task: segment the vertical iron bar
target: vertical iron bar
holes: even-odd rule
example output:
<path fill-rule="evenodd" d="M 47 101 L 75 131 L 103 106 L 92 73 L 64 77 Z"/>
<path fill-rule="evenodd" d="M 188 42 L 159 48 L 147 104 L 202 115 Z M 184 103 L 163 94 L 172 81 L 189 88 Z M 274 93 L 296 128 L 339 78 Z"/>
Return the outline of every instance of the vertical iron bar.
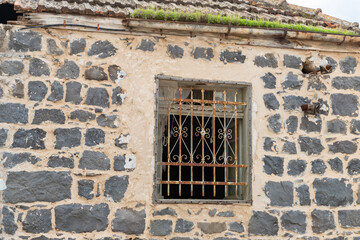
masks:
<path fill-rule="evenodd" d="M 205 161 L 205 158 L 204 153 L 205 155 L 204 148 L 204 140 L 205 136 L 204 121 L 204 102 L 202 102 L 202 126 L 201 130 L 202 142 L 202 157 L 201 161 L 204 165 Z M 202 166 L 202 196 L 205 196 L 204 183 L 204 166 Z M 204 89 L 202 89 L 202 101 L 204 101 Z"/>
<path fill-rule="evenodd" d="M 168 125 L 168 145 L 167 143 L 168 151 L 168 157 L 167 161 L 170 162 L 171 158 L 170 153 L 170 131 L 171 125 L 170 127 L 171 122 L 170 118 L 171 112 L 171 103 L 169 99 L 168 110 L 168 122 L 167 127 Z M 167 168 L 167 181 L 170 181 L 170 165 L 168 165 Z M 170 185 L 168 182 L 167 187 L 167 195 L 170 196 Z"/>
<path fill-rule="evenodd" d="M 238 135 L 237 130 L 237 107 L 235 104 L 235 164 L 241 164 L 239 163 L 238 162 L 238 143 L 237 139 Z M 235 178 L 236 184 L 238 181 L 238 172 L 239 168 L 235 168 Z M 235 186 L 236 189 L 235 196 L 238 197 L 238 185 Z M 237 102 L 237 90 L 235 93 L 235 97 L 234 101 Z"/>
<path fill-rule="evenodd" d="M 182 88 L 179 88 L 180 99 L 179 106 L 180 110 L 179 108 L 179 161 L 180 165 L 179 166 L 179 196 L 181 196 L 181 172 L 182 154 L 181 148 L 182 146 L 182 112 Z"/>
<path fill-rule="evenodd" d="M 224 103 L 224 136 L 224 164 L 227 164 L 227 131 L 226 114 L 226 103 Z M 228 175 L 227 167 L 225 167 L 225 181 L 226 183 L 228 179 L 227 175 Z M 229 196 L 228 195 L 228 187 L 229 186 L 225 185 L 225 197 Z M 226 90 L 224 90 L 224 102 L 226 101 Z"/>
<path fill-rule="evenodd" d="M 213 94 L 213 102 L 214 100 L 213 109 L 213 120 L 212 127 L 213 137 L 213 163 L 216 164 L 216 129 L 215 125 L 216 121 L 216 113 L 215 96 L 216 92 L 214 89 Z M 213 181 L 215 184 L 216 180 L 216 168 L 214 165 L 213 170 Z M 216 194 L 216 186 L 214 183 L 213 190 L 213 195 L 215 198 Z"/>
<path fill-rule="evenodd" d="M 190 162 L 193 163 L 193 102 L 191 102 L 191 126 L 190 133 L 191 141 L 190 152 L 191 150 L 190 156 L 191 154 L 190 158 Z M 193 166 L 191 166 L 191 182 L 193 182 Z M 193 196 L 193 184 L 191 184 L 191 196 Z M 191 100 L 193 100 L 193 89 L 191 89 Z"/>

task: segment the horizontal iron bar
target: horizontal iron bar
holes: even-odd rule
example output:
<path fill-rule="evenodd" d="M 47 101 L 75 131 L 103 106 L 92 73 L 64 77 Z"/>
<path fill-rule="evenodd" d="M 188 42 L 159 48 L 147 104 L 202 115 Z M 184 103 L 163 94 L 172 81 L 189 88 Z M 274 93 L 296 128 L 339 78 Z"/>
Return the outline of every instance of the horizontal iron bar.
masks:
<path fill-rule="evenodd" d="M 201 166 L 208 167 L 224 167 L 241 168 L 246 168 L 249 166 L 247 165 L 229 164 L 219 164 L 201 163 L 187 163 L 181 162 L 183 163 L 173 162 L 159 162 L 156 164 L 160 165 L 181 166 L 198 166 L 203 167 Z"/>
<path fill-rule="evenodd" d="M 187 185 L 224 185 L 237 186 L 235 185 L 241 186 L 245 186 L 248 184 L 244 182 L 221 182 L 203 181 L 205 182 L 199 181 L 159 181 L 159 184 L 171 184 L 178 185 L 182 184 Z"/>
<path fill-rule="evenodd" d="M 245 102 L 240 102 L 222 101 L 207 100 L 193 99 L 181 99 L 177 98 L 175 99 L 164 99 L 167 101 L 181 102 L 196 103 L 216 104 L 229 105 L 242 105 L 244 106 L 248 104 Z"/>

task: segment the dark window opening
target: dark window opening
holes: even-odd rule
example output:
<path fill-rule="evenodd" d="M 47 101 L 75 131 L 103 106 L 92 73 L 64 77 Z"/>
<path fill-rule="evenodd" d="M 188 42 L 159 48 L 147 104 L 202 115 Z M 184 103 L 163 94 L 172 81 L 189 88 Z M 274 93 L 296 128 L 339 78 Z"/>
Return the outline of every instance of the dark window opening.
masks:
<path fill-rule="evenodd" d="M 3 24 L 7 24 L 9 20 L 10 21 L 16 21 L 18 17 L 18 16 L 22 16 L 22 13 L 18 13 L 14 10 L 14 6 L 13 4 L 9 4 L 5 3 L 7 4 L 0 4 L 0 23 Z"/>

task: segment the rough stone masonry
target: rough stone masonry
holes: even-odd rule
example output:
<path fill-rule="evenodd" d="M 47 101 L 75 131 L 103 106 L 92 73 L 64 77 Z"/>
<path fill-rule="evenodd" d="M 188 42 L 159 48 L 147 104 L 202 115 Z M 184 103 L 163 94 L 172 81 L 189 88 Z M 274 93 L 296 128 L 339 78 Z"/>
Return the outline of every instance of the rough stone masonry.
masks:
<path fill-rule="evenodd" d="M 162 239 L 181 240 L 204 239 L 228 240 L 243 239 L 302 239 L 306 240 L 335 239 L 360 240 L 360 162 L 359 151 L 360 131 L 359 108 L 360 86 L 359 53 L 357 48 L 347 47 L 343 52 L 337 44 L 329 45 L 328 51 L 299 50 L 240 45 L 233 41 L 175 36 L 155 37 L 51 29 L 21 30 L 15 27 L 1 26 L 0 34 L 6 37 L 0 42 L 0 141 L 1 239 L 58 240 L 77 240 Z M 155 164 L 154 143 L 156 82 L 154 77 L 159 74 L 200 79 L 252 83 L 252 127 L 251 204 L 155 204 L 153 198 Z M 310 57 L 325 60 L 333 66 L 333 72 L 325 75 L 303 74 L 301 70 L 302 62 Z M 303 114 L 301 105 L 319 103 L 319 113 L 315 115 Z M 308 42 L 316 50 L 321 43 Z"/>

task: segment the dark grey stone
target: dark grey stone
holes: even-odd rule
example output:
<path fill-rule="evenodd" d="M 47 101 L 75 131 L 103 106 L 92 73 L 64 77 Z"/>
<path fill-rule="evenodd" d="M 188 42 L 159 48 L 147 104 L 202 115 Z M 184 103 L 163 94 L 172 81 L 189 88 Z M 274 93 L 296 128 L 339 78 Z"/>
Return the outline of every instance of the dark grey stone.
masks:
<path fill-rule="evenodd" d="M 319 108 L 319 114 L 325 115 L 327 116 L 329 114 L 330 108 L 327 101 L 324 101 L 324 100 L 320 98 L 319 100 L 318 98 Z"/>
<path fill-rule="evenodd" d="M 351 176 L 360 174 L 360 159 L 352 159 L 348 164 L 347 168 L 348 170 L 348 174 L 351 175 Z"/>
<path fill-rule="evenodd" d="M 246 56 L 241 53 L 243 52 L 239 51 L 235 51 L 223 50 L 225 51 L 221 51 L 220 55 L 220 59 L 224 64 L 229 63 L 244 63 L 246 58 Z"/>
<path fill-rule="evenodd" d="M 65 122 L 65 116 L 63 112 L 59 109 L 37 109 L 39 110 L 35 110 L 35 113 L 34 118 L 32 124 L 40 124 L 47 121 L 59 124 L 64 124 Z"/>
<path fill-rule="evenodd" d="M 327 90 L 327 88 L 325 84 L 323 83 L 322 79 L 324 79 L 325 78 L 321 78 L 317 75 L 311 74 L 312 75 L 307 75 L 308 81 L 308 88 L 306 89 L 310 90 L 313 89 L 319 91 L 323 90 Z"/>
<path fill-rule="evenodd" d="M 178 58 L 182 58 L 184 54 L 184 49 L 177 45 L 174 45 L 168 44 L 168 48 L 167 52 L 171 58 L 175 59 Z"/>
<path fill-rule="evenodd" d="M 1 49 L 5 40 L 6 34 L 5 30 L 4 30 L 2 26 L 0 29 L 0 47 Z"/>
<path fill-rule="evenodd" d="M 264 170 L 266 174 L 270 175 L 274 174 L 275 175 L 282 176 L 284 169 L 284 158 L 280 157 L 266 156 L 263 158 L 264 166 Z"/>
<path fill-rule="evenodd" d="M 57 128 L 56 130 L 55 128 L 54 134 L 56 138 L 55 145 L 55 149 L 70 148 L 80 146 L 81 140 L 81 133 L 80 128 Z"/>
<path fill-rule="evenodd" d="M 177 216 L 177 214 L 175 210 L 171 208 L 168 207 L 160 210 L 158 210 L 153 212 L 153 216 L 167 216 L 165 215 L 173 216 Z"/>
<path fill-rule="evenodd" d="M 273 93 L 268 93 L 270 94 L 264 94 L 263 97 L 264 103 L 266 107 L 270 110 L 275 110 L 279 109 L 280 104 L 279 103 L 276 97 Z"/>
<path fill-rule="evenodd" d="M 20 172 L 8 172 L 6 184 L 7 188 L 3 192 L 3 196 L 4 202 L 12 203 L 27 202 L 54 202 L 72 198 L 71 197 L 71 188 L 72 178 L 69 172 L 50 172 L 46 171 L 32 172 L 28 172 L 22 171 Z"/>
<path fill-rule="evenodd" d="M 88 200 L 93 199 L 94 195 L 93 190 L 94 192 L 94 181 L 90 180 L 79 180 L 78 183 L 78 195 L 82 197 L 83 197 Z"/>
<path fill-rule="evenodd" d="M 332 170 L 337 172 L 342 173 L 343 171 L 343 164 L 341 160 L 337 157 L 333 159 L 330 159 L 328 162 Z"/>
<path fill-rule="evenodd" d="M 85 104 L 90 105 L 97 106 L 105 108 L 108 108 L 109 106 L 109 95 L 106 89 L 104 88 L 89 88 L 87 92 L 87 98 L 86 96 Z"/>
<path fill-rule="evenodd" d="M 125 171 L 125 155 L 119 155 L 114 157 L 114 170 L 117 171 Z"/>
<path fill-rule="evenodd" d="M 355 120 L 354 118 L 351 122 L 350 128 L 350 132 L 353 134 L 360 135 L 360 120 Z"/>
<path fill-rule="evenodd" d="M 32 233 L 45 233 L 49 232 L 52 228 L 51 223 L 51 210 L 49 209 L 35 209 L 37 210 L 28 211 L 25 219 L 23 222 L 23 229 L 25 232 Z"/>
<path fill-rule="evenodd" d="M 64 237 L 60 238 L 49 238 L 43 235 L 42 235 L 39 237 L 31 238 L 31 240 L 65 240 Z M 70 238 L 67 240 L 74 240 L 76 239 L 72 239 Z"/>
<path fill-rule="evenodd" d="M 149 39 L 142 39 L 141 42 L 136 49 L 138 49 L 144 51 L 152 51 L 150 52 L 154 51 L 154 48 L 156 44 L 151 40 Z"/>
<path fill-rule="evenodd" d="M 41 81 L 30 81 L 28 84 L 28 95 L 30 100 L 37 101 L 42 101 L 45 97 L 46 93 L 47 95 L 48 88 L 45 83 L 44 83 Z"/>
<path fill-rule="evenodd" d="M 110 168 L 110 159 L 102 152 L 98 152 L 85 150 L 83 153 L 81 159 L 80 157 L 79 167 L 80 169 L 99 170 L 109 170 Z"/>
<path fill-rule="evenodd" d="M 9 49 L 11 50 L 15 50 L 17 52 L 40 51 L 41 51 L 42 40 L 42 36 L 38 33 L 31 31 L 16 31 L 10 33 Z"/>
<path fill-rule="evenodd" d="M 14 148 L 28 148 L 37 150 L 40 149 L 45 149 L 44 137 L 45 138 L 46 137 L 46 133 L 44 130 L 37 128 L 33 129 L 24 130 L 26 129 L 20 129 L 14 134 L 12 146 Z"/>
<path fill-rule="evenodd" d="M 118 120 L 116 115 L 108 115 L 102 114 L 98 116 L 96 120 L 99 126 L 104 127 L 116 128 L 118 127 L 116 121 L 117 123 L 117 119 Z"/>
<path fill-rule="evenodd" d="M 334 222 L 334 218 L 333 214 L 329 211 L 325 210 L 321 210 L 316 209 L 311 212 L 312 221 L 312 229 L 314 233 L 323 233 L 329 230 L 337 228 L 336 227 Z"/>
<path fill-rule="evenodd" d="M 301 65 L 302 67 L 302 62 L 301 58 L 296 56 L 285 54 L 284 56 L 284 60 L 283 62 L 284 66 L 289 68 L 300 69 Z"/>
<path fill-rule="evenodd" d="M 286 211 L 288 212 L 284 212 L 281 217 L 281 224 L 284 229 L 295 232 L 300 234 L 304 234 L 306 231 L 306 215 L 304 212 L 298 211 Z"/>
<path fill-rule="evenodd" d="M 95 56 L 95 55 L 99 58 L 106 58 L 115 55 L 117 50 L 113 45 L 113 44 L 106 40 L 104 41 L 99 40 L 94 43 L 88 51 L 88 55 L 91 56 Z"/>
<path fill-rule="evenodd" d="M 194 227 L 194 223 L 190 221 L 185 220 L 180 218 L 179 220 L 178 218 L 176 223 L 174 232 L 179 233 L 186 233 L 192 231 Z"/>
<path fill-rule="evenodd" d="M 20 98 L 24 98 L 24 86 L 23 82 L 22 82 L 19 80 L 15 80 L 15 84 L 13 84 L 11 88 L 12 90 L 12 95 L 15 97 Z M 0 95 L 1 97 L 1 92 Z"/>
<path fill-rule="evenodd" d="M 229 225 L 229 229 L 228 230 L 232 232 L 241 233 L 243 233 L 245 230 L 243 224 L 238 222 L 231 222 L 227 225 Z"/>
<path fill-rule="evenodd" d="M 290 160 L 288 164 L 288 172 L 287 170 L 288 175 L 293 176 L 298 176 L 302 174 L 306 169 L 307 165 L 305 160 Z"/>
<path fill-rule="evenodd" d="M 355 58 L 349 56 L 344 59 L 340 61 L 340 68 L 343 73 L 348 73 L 346 74 L 355 73 L 356 68 L 357 66 L 357 62 Z"/>
<path fill-rule="evenodd" d="M 3 61 L 0 65 L 0 75 L 11 76 L 15 75 L 20 74 L 22 73 L 24 68 L 24 64 L 20 61 L 19 61 L 13 60 L 15 61 Z"/>
<path fill-rule="evenodd" d="M 70 55 L 73 55 L 78 54 L 82 52 L 84 52 L 86 46 L 86 42 L 84 38 L 79 38 L 81 39 L 72 40 L 74 41 L 70 42 Z"/>
<path fill-rule="evenodd" d="M 8 234 L 13 235 L 15 234 L 18 228 L 16 223 L 15 220 L 15 209 L 10 207 L 4 206 L 3 205 L 2 212 L 2 225 L 4 232 Z"/>
<path fill-rule="evenodd" d="M 299 80 L 298 76 L 290 72 L 286 77 L 284 81 L 282 82 L 282 86 L 285 91 L 285 89 L 300 90 L 303 84 L 303 81 L 301 80 Z"/>
<path fill-rule="evenodd" d="M 66 102 L 70 102 L 74 104 L 80 104 L 82 100 L 81 91 L 82 86 L 81 83 L 77 82 L 69 82 L 67 83 L 66 84 L 66 96 L 65 100 Z"/>
<path fill-rule="evenodd" d="M 295 133 L 297 131 L 298 125 L 298 118 L 295 116 L 290 116 L 286 121 L 287 132 L 291 134 Z"/>
<path fill-rule="evenodd" d="M 254 62 L 254 63 L 256 66 L 264 68 L 264 67 L 277 68 L 278 66 L 278 62 L 274 55 L 275 54 L 273 54 L 268 53 L 263 56 L 256 56 Z"/>
<path fill-rule="evenodd" d="M 249 221 L 248 229 L 249 235 L 273 236 L 276 236 L 278 233 L 279 227 L 278 223 L 278 219 L 274 216 L 271 215 L 265 212 L 257 211 L 253 211 L 253 213 Z"/>
<path fill-rule="evenodd" d="M 331 146 L 329 143 L 329 151 L 333 153 L 337 153 L 352 154 L 356 152 L 357 150 L 357 144 L 354 142 L 349 141 L 345 140 L 347 141 L 340 141 L 334 142 Z"/>
<path fill-rule="evenodd" d="M 301 152 L 304 152 L 308 154 L 306 155 L 313 155 L 311 154 L 319 155 L 324 149 L 323 144 L 322 146 L 321 141 L 320 139 L 307 137 L 300 136 L 298 140 L 300 147 Z"/>
<path fill-rule="evenodd" d="M 264 88 L 271 89 L 275 89 L 276 87 L 276 77 L 271 73 L 270 72 L 266 73 L 263 77 L 260 78 L 263 80 L 264 84 Z"/>
<path fill-rule="evenodd" d="M 112 82 L 116 82 L 117 81 L 119 76 L 117 75 L 120 75 L 121 68 L 119 66 L 115 65 L 110 65 L 108 68 L 109 76 Z"/>
<path fill-rule="evenodd" d="M 3 155 L 4 162 L 3 165 L 6 168 L 12 168 L 18 165 L 19 164 L 26 162 L 33 164 L 33 165 L 41 161 L 41 158 L 38 157 L 29 153 L 14 153 L 4 152 Z"/>
<path fill-rule="evenodd" d="M 308 117 L 302 117 L 301 120 L 300 129 L 306 131 L 307 133 L 314 132 L 321 132 L 322 124 L 322 123 L 321 119 L 315 119 L 312 121 L 311 119 L 310 121 Z"/>
<path fill-rule="evenodd" d="M 70 119 L 76 119 L 80 121 L 81 122 L 87 122 L 95 119 L 96 117 L 96 115 L 90 112 L 82 110 L 76 110 L 70 113 Z"/>
<path fill-rule="evenodd" d="M 85 79 L 90 80 L 103 81 L 108 80 L 108 77 L 106 73 L 104 72 L 104 68 L 97 66 L 93 66 L 90 68 L 85 70 Z"/>
<path fill-rule="evenodd" d="M 211 60 L 214 56 L 213 49 L 211 48 L 200 47 L 196 47 L 192 52 L 194 59 L 204 59 Z"/>
<path fill-rule="evenodd" d="M 327 167 L 324 161 L 320 159 L 319 159 L 312 161 L 312 167 L 311 172 L 314 174 L 324 174 L 326 170 Z"/>
<path fill-rule="evenodd" d="M 345 122 L 341 120 L 336 119 L 327 122 L 327 131 L 330 133 L 339 133 L 346 134 L 347 128 L 346 124 Z"/>
<path fill-rule="evenodd" d="M 78 65 L 73 61 L 71 61 L 65 60 L 63 65 L 57 70 L 56 77 L 60 78 L 61 79 L 75 79 L 79 77 L 80 69 Z"/>
<path fill-rule="evenodd" d="M 334 207 L 345 206 L 352 204 L 353 200 L 353 195 L 352 191 L 351 184 L 346 184 L 344 179 L 334 179 L 328 178 L 318 179 L 318 178 L 314 180 L 313 185 L 315 189 L 315 201 L 317 205 L 322 206 Z"/>
<path fill-rule="evenodd" d="M 112 95 L 112 104 L 120 105 L 122 104 L 124 100 L 126 95 L 122 88 L 119 86 L 115 88 L 113 88 Z"/>
<path fill-rule="evenodd" d="M 328 64 L 332 66 L 333 71 L 335 71 L 338 65 L 337 61 L 330 57 L 326 57 L 326 59 L 328 62 Z"/>
<path fill-rule="evenodd" d="M 280 114 L 276 114 L 274 115 L 269 117 L 268 120 L 268 127 L 275 133 L 279 133 L 281 131 L 282 125 L 280 121 Z"/>
<path fill-rule="evenodd" d="M 286 141 L 283 146 L 282 152 L 284 153 L 293 154 L 297 154 L 296 144 L 297 143 L 293 142 Z"/>
<path fill-rule="evenodd" d="M 6 141 L 8 136 L 8 130 L 6 129 L 0 128 L 0 147 L 5 146 Z"/>
<path fill-rule="evenodd" d="M 109 206 L 104 203 L 95 205 L 91 205 L 73 204 L 62 205 L 55 207 L 55 221 L 56 229 L 67 232 L 84 233 L 84 232 L 103 231 L 107 228 L 108 224 Z"/>
<path fill-rule="evenodd" d="M 220 222 L 199 222 L 198 221 L 197 226 L 203 233 L 208 234 L 212 234 L 221 233 L 225 231 L 226 231 L 226 223 Z"/>
<path fill-rule="evenodd" d="M 61 156 L 57 155 L 53 155 L 49 157 L 48 166 L 48 167 L 55 168 L 68 168 L 73 169 L 74 167 L 74 159 L 72 155 L 69 157 Z"/>
<path fill-rule="evenodd" d="M 210 209 L 208 213 L 210 217 L 214 217 L 217 211 L 216 209 L 211 209 L 211 211 Z"/>
<path fill-rule="evenodd" d="M 338 213 L 339 217 L 339 221 L 342 227 L 347 228 L 360 227 L 360 210 L 339 210 Z"/>
<path fill-rule="evenodd" d="M 265 151 L 272 152 L 277 152 L 276 141 L 273 139 L 268 137 L 266 138 L 265 138 L 263 147 Z"/>
<path fill-rule="evenodd" d="M 292 206 L 294 200 L 293 191 L 293 183 L 288 181 L 276 182 L 270 181 L 266 183 L 265 188 L 265 192 L 266 196 L 270 199 L 270 205 L 275 206 Z"/>
<path fill-rule="evenodd" d="M 332 87 L 343 90 L 353 90 L 360 91 L 360 77 L 356 76 L 357 77 L 335 77 L 332 81 Z"/>
<path fill-rule="evenodd" d="M 38 77 L 43 76 L 49 76 L 50 74 L 50 69 L 47 63 L 46 63 L 42 60 L 37 58 L 34 58 L 30 59 L 29 67 L 29 71 L 30 75 Z"/>
<path fill-rule="evenodd" d="M 87 130 L 85 136 L 85 145 L 90 146 L 94 146 L 105 143 L 105 133 L 103 130 L 95 128 L 91 128 Z"/>
<path fill-rule="evenodd" d="M 171 234 L 172 232 L 172 221 L 170 220 L 151 220 L 150 223 L 150 234 L 153 236 L 167 236 Z"/>
<path fill-rule="evenodd" d="M 124 135 L 122 134 L 117 138 L 115 140 L 115 146 L 119 147 L 120 148 L 125 150 L 126 149 L 127 149 L 128 142 L 129 140 L 128 135 Z"/>
<path fill-rule="evenodd" d="M 357 109 L 358 111 L 358 98 L 356 95 L 346 94 L 332 94 L 331 97 L 331 104 L 333 112 L 334 115 L 347 116 L 351 116 L 355 117 L 358 116 Z"/>
<path fill-rule="evenodd" d="M 145 227 L 145 221 L 146 215 L 145 210 L 137 211 L 132 209 L 126 208 L 122 208 L 124 209 L 119 209 L 115 212 L 115 216 L 112 222 L 112 231 L 115 232 L 121 232 L 127 234 L 139 235 L 144 233 Z"/>
<path fill-rule="evenodd" d="M 287 96 L 285 96 L 283 97 L 284 105 L 283 105 L 285 110 L 292 110 L 299 109 L 302 105 L 306 104 L 310 104 L 310 100 L 306 97 L 297 96 L 291 95 Z"/>
<path fill-rule="evenodd" d="M 55 40 L 53 39 L 47 39 L 47 53 L 53 55 L 60 55 L 64 54 L 64 52 L 61 48 L 60 49 L 57 45 Z"/>
<path fill-rule="evenodd" d="M 222 212 L 218 212 L 216 216 L 221 217 L 235 217 L 235 215 L 233 211 L 224 211 Z"/>
<path fill-rule="evenodd" d="M 47 99 L 48 101 L 55 102 L 62 100 L 64 96 L 64 91 L 63 87 L 60 83 L 59 81 L 54 81 L 51 86 L 51 93 Z"/>
<path fill-rule="evenodd" d="M 128 176 L 112 176 L 114 177 L 110 177 L 105 183 L 105 188 L 104 195 L 105 197 L 109 197 L 115 202 L 120 202 L 124 197 L 125 193 L 127 190 L 129 182 L 129 180 Z"/>
<path fill-rule="evenodd" d="M 311 202 L 310 198 L 309 187 L 306 185 L 304 184 L 296 188 L 297 195 L 299 198 L 300 207 L 301 206 L 309 206 Z"/>

